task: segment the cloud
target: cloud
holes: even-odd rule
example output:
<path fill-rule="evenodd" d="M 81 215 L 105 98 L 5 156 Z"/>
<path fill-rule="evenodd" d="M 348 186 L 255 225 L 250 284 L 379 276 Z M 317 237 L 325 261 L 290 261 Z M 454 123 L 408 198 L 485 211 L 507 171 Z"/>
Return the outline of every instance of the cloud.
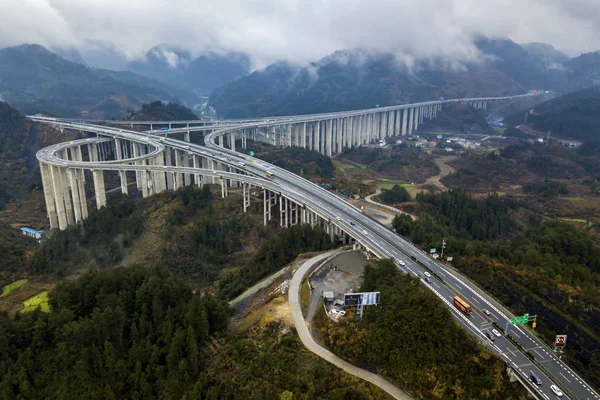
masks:
<path fill-rule="evenodd" d="M 442 58 L 451 63 L 476 59 L 479 55 L 472 43 L 474 35 L 508 37 L 518 42 L 543 42 L 575 52 L 600 50 L 600 1 L 594 0 L 272 0 L 221 0 L 217 1 L 173 0 L 3 0 L 0 22 L 0 47 L 36 42 L 49 47 L 74 47 L 83 52 L 102 46 L 116 51 L 129 60 L 142 58 L 151 47 L 161 43 L 168 43 L 196 55 L 209 51 L 222 52 L 241 52 L 249 54 L 255 67 L 261 67 L 277 60 L 284 60 L 300 66 L 340 49 L 358 48 L 396 53 L 399 59 L 410 60 L 417 58 Z M 166 59 L 175 66 L 178 60 L 174 53 Z"/>

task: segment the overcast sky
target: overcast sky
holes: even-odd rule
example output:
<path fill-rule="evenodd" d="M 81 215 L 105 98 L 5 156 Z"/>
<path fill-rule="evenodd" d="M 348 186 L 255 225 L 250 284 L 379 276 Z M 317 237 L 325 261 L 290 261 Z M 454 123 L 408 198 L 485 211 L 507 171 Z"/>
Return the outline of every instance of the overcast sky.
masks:
<path fill-rule="evenodd" d="M 444 56 L 451 59 L 468 60 L 478 56 L 472 45 L 473 34 L 508 37 L 519 43 L 535 41 L 549 43 L 560 49 L 576 53 L 600 49 L 600 0 L 275 0 L 0 0 L 0 47 L 31 43 L 37 43 L 51 48 L 72 47 L 79 49 L 84 55 L 102 47 L 113 49 L 129 60 L 140 58 L 152 47 L 161 43 L 169 43 L 198 54 L 208 50 L 243 52 L 249 54 L 255 67 L 261 67 L 278 59 L 301 65 L 318 59 L 338 49 L 357 48 L 390 51 L 416 57 Z"/>

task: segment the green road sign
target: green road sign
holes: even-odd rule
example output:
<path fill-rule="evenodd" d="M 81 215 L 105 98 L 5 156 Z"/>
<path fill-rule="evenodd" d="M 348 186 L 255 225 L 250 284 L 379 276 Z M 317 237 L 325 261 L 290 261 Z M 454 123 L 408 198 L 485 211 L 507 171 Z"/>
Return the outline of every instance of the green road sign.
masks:
<path fill-rule="evenodd" d="M 249 153 L 251 157 L 255 157 L 254 156 L 255 153 L 252 151 Z"/>
<path fill-rule="evenodd" d="M 511 323 L 512 325 L 525 324 L 528 322 L 529 318 L 529 314 L 525 314 L 522 316 L 514 317 L 511 319 Z"/>

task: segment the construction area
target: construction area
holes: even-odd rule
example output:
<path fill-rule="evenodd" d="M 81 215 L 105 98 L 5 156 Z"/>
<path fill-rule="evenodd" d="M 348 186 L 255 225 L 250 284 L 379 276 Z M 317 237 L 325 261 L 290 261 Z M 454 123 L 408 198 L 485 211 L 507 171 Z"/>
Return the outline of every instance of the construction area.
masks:
<path fill-rule="evenodd" d="M 337 321 L 346 315 L 344 308 L 344 293 L 358 292 L 362 282 L 362 277 L 364 266 L 370 262 L 364 254 L 353 251 L 349 251 L 337 255 L 326 261 L 320 266 L 308 277 L 307 282 L 310 292 L 310 301 L 307 312 L 306 319 L 310 325 L 319 305 L 323 304 L 329 317 L 335 321 Z"/>

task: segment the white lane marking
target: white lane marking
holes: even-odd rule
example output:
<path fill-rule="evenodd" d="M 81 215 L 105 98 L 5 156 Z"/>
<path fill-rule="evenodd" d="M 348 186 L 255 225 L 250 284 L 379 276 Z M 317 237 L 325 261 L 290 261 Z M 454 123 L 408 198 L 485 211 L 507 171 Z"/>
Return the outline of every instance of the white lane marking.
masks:
<path fill-rule="evenodd" d="M 559 373 L 570 385 L 571 383 L 571 381 L 565 376 L 560 372 Z"/>
<path fill-rule="evenodd" d="M 510 334 L 516 336 L 520 338 L 520 334 L 519 336 L 514 330 L 510 332 Z"/>
<path fill-rule="evenodd" d="M 543 359 L 545 358 L 542 354 L 537 351 L 537 349 L 534 349 L 534 352 L 537 354 Z"/>

